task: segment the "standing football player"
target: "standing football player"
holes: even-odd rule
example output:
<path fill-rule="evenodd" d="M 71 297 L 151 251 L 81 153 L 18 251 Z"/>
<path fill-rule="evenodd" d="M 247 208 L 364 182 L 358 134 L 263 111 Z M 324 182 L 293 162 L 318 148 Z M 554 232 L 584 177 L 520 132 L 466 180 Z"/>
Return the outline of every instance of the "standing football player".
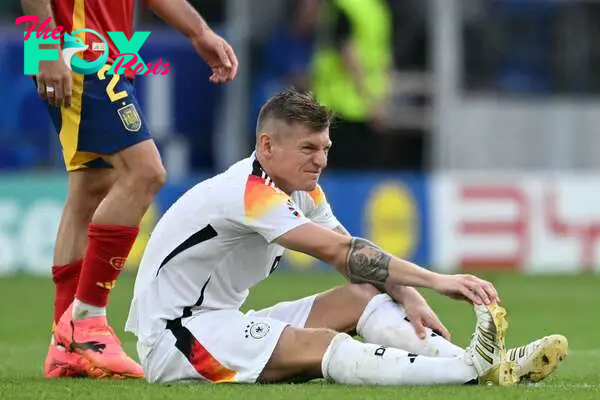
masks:
<path fill-rule="evenodd" d="M 46 45 L 42 47 L 59 50 L 59 61 L 40 61 L 36 82 L 39 95 L 46 100 L 61 143 L 68 176 L 68 193 L 56 240 L 52 275 L 56 287 L 53 336 L 45 364 L 45 376 L 50 378 L 87 375 L 93 377 L 143 377 L 141 366 L 123 352 L 120 342 L 105 318 L 109 294 L 125 264 L 127 257 L 138 234 L 140 221 L 165 181 L 165 172 L 159 153 L 146 124 L 133 90 L 133 70 L 127 69 L 123 76 L 106 74 L 119 52 L 109 38 L 107 31 L 121 31 L 130 39 L 133 34 L 134 0 L 21 0 L 25 14 L 37 16 L 40 24 L 51 17 L 47 27 L 51 32 L 58 25 L 69 33 L 83 29 L 94 30 L 107 39 L 109 54 L 107 64 L 97 74 L 83 75 L 71 72 L 62 59 L 62 45 Z M 238 63 L 232 47 L 211 29 L 191 5 L 186 0 L 146 0 L 147 6 L 166 22 L 189 38 L 194 48 L 212 69 L 211 83 L 224 83 L 235 79 Z M 89 61 L 94 60 L 105 51 L 104 43 L 93 34 L 81 32 L 77 35 L 87 47 L 81 58 Z"/>

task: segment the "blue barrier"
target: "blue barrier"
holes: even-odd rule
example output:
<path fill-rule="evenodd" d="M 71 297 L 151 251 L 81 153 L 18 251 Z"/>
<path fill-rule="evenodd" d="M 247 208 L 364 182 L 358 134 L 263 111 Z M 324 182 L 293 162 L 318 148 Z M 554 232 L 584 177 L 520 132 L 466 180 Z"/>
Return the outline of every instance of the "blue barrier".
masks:
<path fill-rule="evenodd" d="M 336 216 L 352 234 L 368 238 L 394 255 L 425 265 L 431 260 L 431 236 L 429 230 L 430 207 L 429 182 L 427 176 L 401 173 L 377 174 L 356 173 L 352 174 L 329 173 L 320 181 Z M 64 174 L 6 174 L 0 181 L 0 274 L 21 271 L 45 274 L 49 272 L 52 258 L 54 240 L 66 195 L 66 180 Z M 152 208 L 146 215 L 142 224 L 139 237 L 129 258 L 129 265 L 133 267 L 139 263 L 150 234 L 159 217 L 188 189 L 208 175 L 200 175 L 181 181 L 171 181 L 160 191 Z M 281 267 L 302 270 L 327 267 L 308 256 L 288 251 Z"/>

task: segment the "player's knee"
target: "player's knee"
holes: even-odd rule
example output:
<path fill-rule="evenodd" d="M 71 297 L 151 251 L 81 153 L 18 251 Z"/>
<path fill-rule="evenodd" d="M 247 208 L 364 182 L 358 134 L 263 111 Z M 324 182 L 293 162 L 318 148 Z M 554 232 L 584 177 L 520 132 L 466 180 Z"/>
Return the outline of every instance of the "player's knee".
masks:
<path fill-rule="evenodd" d="M 373 298 L 382 293 L 374 286 L 367 283 L 355 283 L 351 284 L 348 284 L 345 288 L 348 294 L 347 299 L 348 309 L 352 309 L 357 311 L 353 315 L 352 327 L 347 331 L 353 331 L 356 327 L 360 318 L 368 304 L 370 303 Z"/>
<path fill-rule="evenodd" d="M 343 327 L 339 327 L 341 332 L 355 332 L 359 321 L 365 309 L 374 297 L 380 294 L 381 292 L 371 284 L 365 283 L 351 283 L 342 288 L 345 291 L 344 302 L 346 306 L 344 311 L 345 319 L 345 324 Z"/>
<path fill-rule="evenodd" d="M 167 175 L 166 170 L 162 164 L 156 164 L 149 173 L 147 177 L 147 183 L 151 186 L 157 191 L 165 184 L 167 179 Z"/>
<path fill-rule="evenodd" d="M 166 181 L 166 171 L 162 163 L 147 163 L 131 171 L 130 180 L 132 184 L 141 188 L 146 192 L 153 194 L 159 191 Z"/>

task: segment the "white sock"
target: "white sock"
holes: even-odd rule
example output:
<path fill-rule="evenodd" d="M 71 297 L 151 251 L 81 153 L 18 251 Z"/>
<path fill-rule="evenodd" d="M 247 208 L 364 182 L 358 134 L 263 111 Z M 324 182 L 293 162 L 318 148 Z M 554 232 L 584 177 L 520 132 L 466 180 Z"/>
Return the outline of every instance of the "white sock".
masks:
<path fill-rule="evenodd" d="M 402 350 L 356 341 L 346 334 L 340 333 L 333 338 L 323 358 L 322 365 L 322 371 L 325 378 L 341 384 L 362 385 L 418 385 L 459 384 L 472 383 L 478 377 L 475 368 L 467 364 L 462 357 L 447 358 L 420 356 L 408 353 Z"/>
<path fill-rule="evenodd" d="M 465 350 L 448 341 L 428 328 L 426 338 L 421 340 L 410 323 L 402 306 L 398 304 L 387 294 L 378 294 L 367 305 L 357 324 L 357 333 L 363 337 L 366 342 L 402 349 L 412 353 L 433 357 L 462 357 Z"/>
<path fill-rule="evenodd" d="M 72 316 L 74 320 L 78 320 L 91 317 L 106 316 L 106 307 L 99 307 L 88 304 L 81 301 L 75 298 L 73 305 L 72 312 Z"/>

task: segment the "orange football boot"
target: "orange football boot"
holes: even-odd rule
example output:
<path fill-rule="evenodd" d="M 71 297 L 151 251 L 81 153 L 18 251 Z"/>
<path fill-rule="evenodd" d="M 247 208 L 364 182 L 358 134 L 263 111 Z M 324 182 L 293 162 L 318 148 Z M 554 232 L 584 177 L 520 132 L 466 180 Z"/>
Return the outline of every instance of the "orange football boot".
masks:
<path fill-rule="evenodd" d="M 127 355 L 122 349 L 121 342 L 109 325 L 105 316 L 84 318 L 80 320 L 72 320 L 72 304 L 62 316 L 55 328 L 54 333 L 57 342 L 63 343 L 68 350 L 76 353 L 88 361 L 92 367 L 100 369 L 105 373 L 114 377 L 144 378 L 142 367 Z"/>

